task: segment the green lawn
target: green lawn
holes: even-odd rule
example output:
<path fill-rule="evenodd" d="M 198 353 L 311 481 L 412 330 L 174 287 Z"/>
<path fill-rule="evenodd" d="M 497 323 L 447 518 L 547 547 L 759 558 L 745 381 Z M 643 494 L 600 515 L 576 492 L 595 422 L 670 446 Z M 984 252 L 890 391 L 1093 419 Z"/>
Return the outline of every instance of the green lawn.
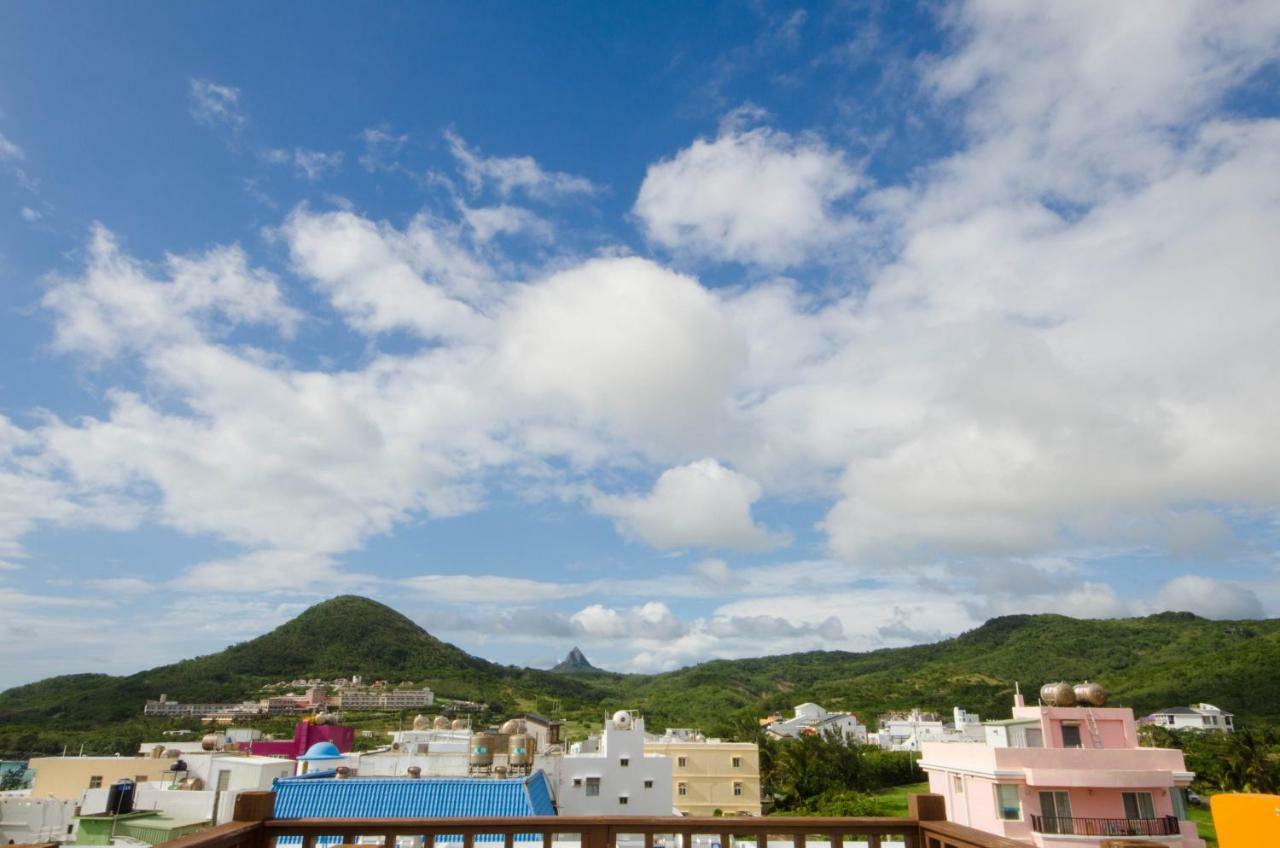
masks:
<path fill-rule="evenodd" d="M 1199 835 L 1207 842 L 1207 848 L 1217 848 L 1218 844 L 1216 837 L 1216 832 L 1209 807 L 1189 806 L 1188 815 L 1189 819 L 1196 824 Z"/>
<path fill-rule="evenodd" d="M 907 795 L 913 793 L 926 793 L 930 790 L 927 782 L 920 783 L 894 787 L 876 792 L 872 794 L 882 801 L 885 807 L 885 815 L 907 817 Z"/>

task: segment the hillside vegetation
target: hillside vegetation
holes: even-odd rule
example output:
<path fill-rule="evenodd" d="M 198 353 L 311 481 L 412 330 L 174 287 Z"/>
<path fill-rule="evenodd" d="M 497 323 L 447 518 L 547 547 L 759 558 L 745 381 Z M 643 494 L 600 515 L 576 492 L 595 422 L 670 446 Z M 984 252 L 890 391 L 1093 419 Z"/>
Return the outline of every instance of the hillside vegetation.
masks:
<path fill-rule="evenodd" d="M 956 704 L 990 717 L 1007 717 L 1015 680 L 1032 699 L 1041 682 L 1095 680 L 1113 692 L 1113 703 L 1132 706 L 1139 715 L 1161 707 L 1204 700 L 1229 708 L 1246 724 L 1280 725 L 1280 620 L 1213 622 L 1183 612 L 1116 620 L 1079 620 L 1053 615 L 1004 616 L 954 638 L 931 644 L 861 653 L 818 652 L 710 662 L 659 675 L 565 674 L 493 664 L 436 638 L 396 611 L 368 599 L 347 595 L 318 604 L 272 632 L 217 653 L 121 677 L 85 673 L 54 678 L 0 692 L 0 751 L 21 753 L 75 740 L 78 731 L 114 731 L 111 744 L 121 746 L 150 729 L 139 719 L 145 701 L 164 692 L 177 701 L 236 700 L 255 696 L 263 684 L 300 677 L 330 678 L 360 674 L 366 678 L 427 683 L 441 696 L 483 701 L 496 713 L 529 709 L 549 710 L 582 722 L 595 722 L 609 710 L 624 707 L 644 710 L 650 727 L 695 726 L 724 735 L 747 736 L 759 716 L 812 699 L 831 709 L 848 709 L 870 722 L 883 711 L 917 706 L 945 712 Z"/>

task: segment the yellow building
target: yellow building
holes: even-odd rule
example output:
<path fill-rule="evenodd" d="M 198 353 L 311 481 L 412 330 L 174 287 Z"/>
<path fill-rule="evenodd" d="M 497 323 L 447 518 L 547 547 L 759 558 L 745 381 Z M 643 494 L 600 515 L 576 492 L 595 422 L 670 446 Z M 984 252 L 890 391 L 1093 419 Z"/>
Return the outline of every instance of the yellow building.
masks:
<path fill-rule="evenodd" d="M 761 815 L 761 796 L 758 746 L 753 743 L 723 742 L 715 739 L 705 740 L 698 734 L 685 731 L 669 731 L 666 736 L 645 741 L 645 753 L 671 757 L 673 772 L 673 804 L 682 814 L 692 816 L 711 816 L 718 810 L 725 815 Z"/>
<path fill-rule="evenodd" d="M 30 759 L 28 765 L 34 772 L 31 794 L 33 798 L 52 797 L 63 800 L 79 800 L 87 789 L 109 787 L 118 780 L 129 779 L 140 782 L 164 779 L 167 771 L 173 764 L 173 760 L 145 757 L 86 756 L 82 757 L 43 757 Z"/>

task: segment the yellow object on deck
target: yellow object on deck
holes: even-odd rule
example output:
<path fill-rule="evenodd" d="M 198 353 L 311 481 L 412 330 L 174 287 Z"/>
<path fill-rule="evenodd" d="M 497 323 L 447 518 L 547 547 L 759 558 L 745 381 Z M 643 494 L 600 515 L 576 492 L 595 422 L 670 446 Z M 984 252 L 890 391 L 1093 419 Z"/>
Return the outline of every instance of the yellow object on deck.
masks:
<path fill-rule="evenodd" d="M 1211 808 L 1220 848 L 1261 848 L 1265 846 L 1280 846 L 1280 795 L 1227 793 L 1213 796 L 1210 800 Z"/>

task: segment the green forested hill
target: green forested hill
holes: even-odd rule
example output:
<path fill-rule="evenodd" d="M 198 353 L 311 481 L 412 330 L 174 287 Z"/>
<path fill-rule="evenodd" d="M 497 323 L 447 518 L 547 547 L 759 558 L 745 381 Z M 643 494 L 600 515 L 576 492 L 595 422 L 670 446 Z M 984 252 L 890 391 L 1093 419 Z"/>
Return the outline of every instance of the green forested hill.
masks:
<path fill-rule="evenodd" d="M 0 692 L 0 734 L 13 727 L 74 729 L 110 726 L 139 717 L 144 701 L 163 692 L 177 700 L 228 700 L 253 696 L 262 684 L 297 677 L 363 676 L 426 683 L 442 695 L 494 702 L 500 710 L 550 709 L 588 722 L 619 706 L 644 710 L 651 728 L 692 725 L 723 734 L 748 725 L 758 716 L 812 699 L 832 709 L 848 709 L 871 721 L 884 710 L 917 707 L 946 711 L 956 704 L 990 717 L 1006 717 L 1016 680 L 1032 700 L 1039 685 L 1050 680 L 1096 680 L 1113 692 L 1113 703 L 1131 706 L 1141 715 L 1158 708 L 1204 700 L 1234 711 L 1245 723 L 1280 724 L 1280 620 L 1220 622 L 1178 612 L 1120 620 L 1078 620 L 1056 615 L 1008 616 L 940 643 L 862 653 L 816 652 L 706 663 L 659 675 L 568 675 L 492 664 L 439 640 L 396 611 L 368 599 L 345 595 L 320 604 L 272 632 L 220 652 L 123 677 L 74 674 Z"/>
<path fill-rule="evenodd" d="M 232 646 L 220 652 L 121 677 L 70 674 L 0 692 L 0 724 L 88 724 L 123 720 L 140 715 L 145 701 L 164 693 L 176 701 L 232 701 L 254 696 L 264 684 L 301 677 L 331 678 L 360 674 L 367 678 L 426 682 L 440 694 L 488 700 L 508 698 L 517 693 L 538 693 L 555 689 L 565 699 L 595 697 L 595 691 L 544 671 L 502 666 L 472 656 L 453 645 L 436 639 L 409 619 L 381 603 L 355 596 L 340 596 L 310 608 L 291 621 L 258 638 Z"/>

